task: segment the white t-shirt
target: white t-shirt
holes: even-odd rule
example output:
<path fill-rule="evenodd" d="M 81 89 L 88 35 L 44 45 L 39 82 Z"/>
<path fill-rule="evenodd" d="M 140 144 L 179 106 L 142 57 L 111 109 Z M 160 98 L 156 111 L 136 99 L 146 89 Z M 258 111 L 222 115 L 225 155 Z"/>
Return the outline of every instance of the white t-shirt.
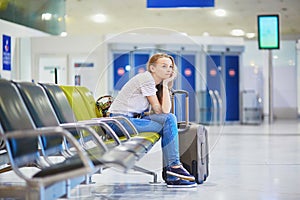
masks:
<path fill-rule="evenodd" d="M 146 71 L 137 75 L 132 78 L 124 85 L 119 93 L 113 102 L 109 109 L 109 112 L 112 113 L 126 114 L 131 113 L 140 113 L 144 111 L 149 108 L 149 103 L 146 97 L 149 96 L 156 95 L 157 90 L 155 86 L 155 82 L 150 72 Z"/>

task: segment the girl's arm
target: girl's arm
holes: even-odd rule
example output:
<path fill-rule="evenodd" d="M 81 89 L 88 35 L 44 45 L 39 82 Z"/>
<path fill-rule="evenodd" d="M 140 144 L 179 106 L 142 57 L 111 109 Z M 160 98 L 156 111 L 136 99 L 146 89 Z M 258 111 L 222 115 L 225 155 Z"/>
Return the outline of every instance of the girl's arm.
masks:
<path fill-rule="evenodd" d="M 173 84 L 173 82 L 176 76 L 176 72 L 173 72 L 170 78 L 163 80 L 162 85 L 162 91 L 161 104 L 160 102 L 157 96 L 158 95 L 148 96 L 147 98 L 155 114 L 168 113 L 170 113 L 171 107 L 170 88 L 172 88 Z"/>
<path fill-rule="evenodd" d="M 162 90 L 162 97 L 161 104 L 159 101 L 157 95 L 149 96 L 147 98 L 150 104 L 151 104 L 152 110 L 153 110 L 155 114 L 168 113 L 170 112 L 171 108 L 171 101 L 170 97 L 169 88 L 167 86 L 163 85 Z"/>
<path fill-rule="evenodd" d="M 155 114 L 161 114 L 162 112 L 162 107 L 156 95 L 151 95 L 153 96 L 147 96 L 147 98 L 150 104 L 152 109 Z"/>
<path fill-rule="evenodd" d="M 162 98 L 161 105 L 163 114 L 164 113 L 170 113 L 172 105 L 171 102 L 170 90 L 173 86 L 174 79 L 176 78 L 177 74 L 177 72 L 175 68 L 170 77 L 170 78 L 163 80 L 162 85 Z"/>
<path fill-rule="evenodd" d="M 163 82 L 162 93 L 162 98 L 161 105 L 163 114 L 164 113 L 169 113 L 171 110 L 171 105 L 172 107 L 171 103 L 170 92 L 168 85 L 168 84 Z"/>

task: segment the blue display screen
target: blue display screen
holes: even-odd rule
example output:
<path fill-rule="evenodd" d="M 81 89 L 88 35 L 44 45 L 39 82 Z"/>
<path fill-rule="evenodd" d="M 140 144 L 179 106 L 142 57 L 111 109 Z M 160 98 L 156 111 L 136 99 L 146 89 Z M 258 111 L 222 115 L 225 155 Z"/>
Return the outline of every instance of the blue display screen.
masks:
<path fill-rule="evenodd" d="M 147 0 L 147 8 L 170 8 L 187 7 L 185 8 L 192 7 L 214 7 L 214 0 L 162 0 Z"/>

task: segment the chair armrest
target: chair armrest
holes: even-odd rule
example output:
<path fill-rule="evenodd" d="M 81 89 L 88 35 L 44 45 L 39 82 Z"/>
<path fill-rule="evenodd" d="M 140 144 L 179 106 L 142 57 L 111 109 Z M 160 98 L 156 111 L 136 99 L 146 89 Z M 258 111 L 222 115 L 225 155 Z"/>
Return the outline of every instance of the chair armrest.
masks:
<path fill-rule="evenodd" d="M 82 125 L 90 127 L 91 126 L 99 126 L 104 128 L 116 143 L 117 145 L 121 144 L 121 142 L 119 138 L 113 129 L 106 123 L 101 121 L 95 120 L 91 119 L 93 120 L 87 120 L 75 122 L 76 125 Z M 97 135 L 97 139 L 98 138 L 103 142 L 99 135 L 98 134 L 94 129 L 90 128 L 88 129 L 91 129 L 93 133 Z"/>
<path fill-rule="evenodd" d="M 101 125 L 98 123 L 93 123 L 95 124 L 89 123 L 73 122 L 75 123 L 68 123 L 60 124 L 61 127 L 68 130 L 76 129 L 85 130 L 91 134 L 95 139 L 96 142 L 98 146 L 102 147 L 105 150 L 103 151 L 108 151 L 107 147 L 106 146 L 101 138 L 94 129 L 93 129 L 89 126 L 97 125 Z M 83 137 L 82 135 L 81 133 L 81 137 Z"/>
<path fill-rule="evenodd" d="M 127 130 L 126 129 L 120 122 L 120 121 L 124 121 L 125 123 L 129 125 L 129 126 L 133 132 L 133 135 L 137 135 L 139 134 L 137 130 L 130 120 L 123 116 L 112 116 L 114 117 L 97 118 L 93 118 L 94 120 L 98 120 L 112 122 L 117 123 L 115 124 L 119 126 L 118 127 L 124 132 L 122 132 L 124 136 L 128 139 L 132 138 L 131 137 Z"/>
<path fill-rule="evenodd" d="M 79 157 L 81 160 L 84 166 L 85 171 L 88 173 L 93 171 L 94 170 L 94 166 L 89 158 L 87 154 L 79 144 L 77 140 L 75 139 L 71 133 L 64 129 L 60 127 L 46 127 L 42 128 L 39 128 L 30 130 L 26 130 L 16 131 L 7 132 L 1 136 L 6 140 L 11 139 L 21 139 L 25 137 L 37 137 L 43 135 L 51 135 L 56 134 L 60 135 L 64 137 L 73 145 L 77 152 Z M 21 172 L 17 166 L 15 166 L 13 160 L 11 160 L 11 163 L 12 167 L 17 175 L 26 181 L 33 184 L 42 182 L 42 180 L 37 178 L 37 179 L 30 177 L 30 178 Z"/>
<path fill-rule="evenodd" d="M 127 140 L 131 138 L 131 137 L 127 130 L 126 129 L 118 120 L 110 118 L 93 118 L 92 120 L 96 121 L 100 123 L 106 123 L 108 122 L 113 123 L 121 129 L 121 133 L 125 136 Z"/>
<path fill-rule="evenodd" d="M 131 121 L 127 118 L 123 116 L 114 116 L 109 118 L 116 119 L 122 121 L 122 120 L 129 125 L 133 132 L 133 135 L 139 135 L 138 131 L 137 130 Z"/>
<path fill-rule="evenodd" d="M 3 149 L 5 149 L 5 143 L 3 139 L 1 138 L 1 134 L 0 136 L 0 150 Z"/>

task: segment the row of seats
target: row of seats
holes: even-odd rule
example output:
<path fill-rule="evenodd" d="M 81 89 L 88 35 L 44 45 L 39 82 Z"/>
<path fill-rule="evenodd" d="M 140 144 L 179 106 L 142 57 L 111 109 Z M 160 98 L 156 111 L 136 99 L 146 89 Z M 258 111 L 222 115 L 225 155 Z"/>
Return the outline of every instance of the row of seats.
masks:
<path fill-rule="evenodd" d="M 21 178 L 26 182 L 25 191 L 21 190 L 20 197 L 24 197 L 24 191 L 27 199 L 54 199 L 69 195 L 70 189 L 81 183 L 89 183 L 91 175 L 103 168 L 112 167 L 117 167 L 126 172 L 131 169 L 146 173 L 154 176 L 154 182 L 157 182 L 157 174 L 137 166 L 136 162 L 147 153 L 160 138 L 159 134 L 151 132 L 138 133 L 128 119 L 120 117 L 106 118 L 99 118 L 94 98 L 91 92 L 86 87 L 72 86 L 60 86 L 53 84 L 40 84 L 29 82 L 14 82 L 0 78 L 0 137 L 9 160 L 8 166 Z M 5 197 L 11 197 L 19 192 L 13 192 L 14 187 L 9 189 L 0 187 L 0 193 Z M 114 123 L 123 131 L 124 137 L 118 137 L 110 127 L 108 123 Z M 38 170 L 30 176 L 21 170 L 25 167 L 31 167 Z M 128 123 L 132 130 L 128 132 L 121 123 Z"/>

